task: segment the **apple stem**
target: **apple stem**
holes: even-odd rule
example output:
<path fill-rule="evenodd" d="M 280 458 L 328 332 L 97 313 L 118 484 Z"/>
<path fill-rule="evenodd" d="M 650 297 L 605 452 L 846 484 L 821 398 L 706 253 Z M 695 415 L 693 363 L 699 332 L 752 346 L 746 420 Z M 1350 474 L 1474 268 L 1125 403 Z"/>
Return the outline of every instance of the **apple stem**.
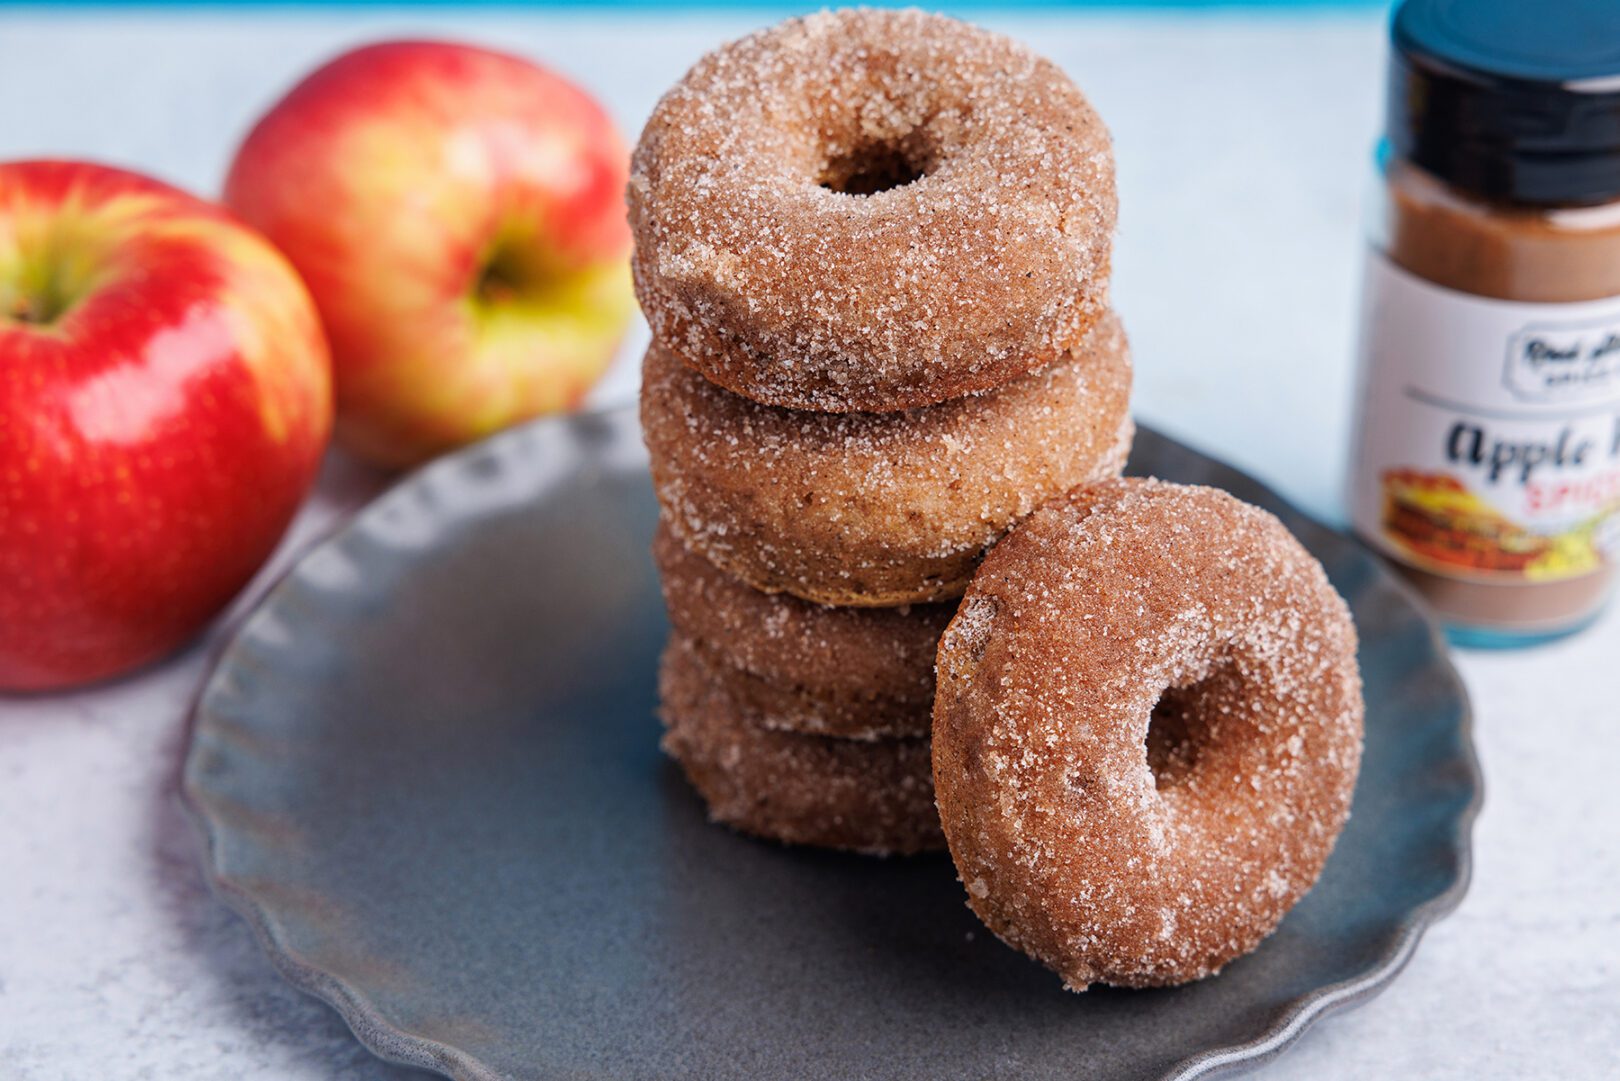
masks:
<path fill-rule="evenodd" d="M 24 323 L 32 323 L 37 321 L 39 314 L 31 297 L 24 293 L 13 298 L 9 306 L 8 315 L 14 320 Z"/>
<path fill-rule="evenodd" d="M 45 283 L 44 289 L 14 289 L 0 288 L 0 316 L 25 325 L 48 326 L 60 318 L 67 306 L 54 282 Z"/>

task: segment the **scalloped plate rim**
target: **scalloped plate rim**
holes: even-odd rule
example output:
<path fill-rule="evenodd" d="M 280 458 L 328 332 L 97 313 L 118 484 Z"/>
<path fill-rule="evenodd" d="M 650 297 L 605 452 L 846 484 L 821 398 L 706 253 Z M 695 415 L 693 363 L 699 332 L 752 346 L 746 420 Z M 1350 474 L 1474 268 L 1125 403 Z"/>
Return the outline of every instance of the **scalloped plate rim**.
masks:
<path fill-rule="evenodd" d="M 391 1022 L 360 987 L 299 956 L 281 941 L 280 930 L 268 905 L 220 866 L 225 827 L 209 816 L 206 802 L 194 783 L 196 733 L 207 713 L 210 693 L 237 649 L 314 559 L 421 488 L 442 485 L 450 477 L 476 475 L 482 462 L 508 454 L 518 443 L 586 425 L 606 423 L 635 409 L 630 404 L 603 411 L 543 419 L 519 426 L 437 459 L 404 476 L 308 546 L 225 635 L 208 664 L 190 708 L 177 797 L 199 838 L 205 877 L 216 896 L 243 919 L 280 976 L 297 989 L 328 1004 L 342 1017 L 359 1043 L 378 1058 L 398 1065 L 436 1071 L 458 1081 L 510 1081 L 507 1077 L 454 1046 L 407 1031 Z M 1284 1051 L 1319 1020 L 1358 1005 L 1381 991 L 1405 968 L 1429 927 L 1455 910 L 1467 892 L 1472 874 L 1472 832 L 1484 799 L 1484 782 L 1473 737 L 1473 713 L 1466 687 L 1451 661 L 1442 634 L 1413 590 L 1369 555 L 1378 577 L 1413 607 L 1426 625 L 1430 661 L 1445 674 L 1461 706 L 1456 735 L 1471 796 L 1454 818 L 1455 873 L 1443 889 L 1407 912 L 1392 942 L 1359 975 L 1319 987 L 1301 995 L 1249 1041 L 1199 1051 L 1161 1073 L 1159 1081 L 1186 1081 L 1259 1065 Z M 1144 424 L 1139 426 L 1213 464 L 1219 473 L 1257 491 L 1301 519 L 1329 532 L 1338 532 L 1304 512 L 1265 483 L 1182 440 Z"/>

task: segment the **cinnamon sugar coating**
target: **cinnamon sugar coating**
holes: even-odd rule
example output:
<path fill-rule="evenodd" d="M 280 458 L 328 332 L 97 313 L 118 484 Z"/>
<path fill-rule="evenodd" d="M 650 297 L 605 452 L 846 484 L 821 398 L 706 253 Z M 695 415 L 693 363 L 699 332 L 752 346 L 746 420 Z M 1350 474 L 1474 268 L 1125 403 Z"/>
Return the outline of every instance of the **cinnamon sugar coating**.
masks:
<path fill-rule="evenodd" d="M 933 797 L 928 740 L 916 739 L 863 742 L 781 731 L 763 725 L 759 716 L 734 698 L 726 672 L 709 667 L 689 645 L 676 635 L 666 648 L 660 670 L 661 713 L 666 727 L 663 745 L 707 803 L 711 818 L 750 834 L 781 841 L 883 855 L 915 853 L 944 847 Z"/>
<path fill-rule="evenodd" d="M 730 668 L 736 676 L 728 681 L 732 694 L 769 726 L 848 739 L 927 738 L 931 728 L 934 687 L 933 663 L 940 636 L 955 611 L 954 604 L 915 605 L 892 608 L 836 608 L 752 589 L 685 548 L 661 522 L 653 548 L 671 624 L 712 667 Z"/>
<path fill-rule="evenodd" d="M 638 296 L 656 337 L 710 380 L 762 403 L 819 411 L 889 411 L 931 404 L 987 389 L 1059 359 L 1104 315 L 1116 200 L 1110 139 L 1085 97 L 1057 67 L 1009 39 L 948 18 L 919 12 L 852 9 L 796 18 L 729 44 L 704 57 L 657 105 L 634 152 L 628 195 Z"/>
<path fill-rule="evenodd" d="M 1355 633 L 1348 611 L 1317 562 L 1274 517 L 1214 489 L 1120 479 L 1077 492 L 1034 513 L 986 557 L 939 649 L 933 752 L 939 809 L 969 905 L 999 937 L 1050 966 L 1076 991 L 1096 981 L 1128 986 L 1170 985 L 1201 978 L 1255 948 L 1315 881 L 1346 819 L 1360 760 L 1363 712 Z"/>
<path fill-rule="evenodd" d="M 644 359 L 641 413 L 655 485 L 669 527 L 686 546 L 757 590 L 783 592 L 828 605 L 887 606 L 945 600 L 962 594 L 983 551 L 1009 527 L 1044 501 L 1077 485 L 1118 475 L 1135 432 L 1127 415 L 1132 366 L 1118 319 L 1110 314 L 1066 360 L 988 392 L 917 410 L 878 414 L 824 414 L 759 405 L 707 382 L 655 342 Z"/>

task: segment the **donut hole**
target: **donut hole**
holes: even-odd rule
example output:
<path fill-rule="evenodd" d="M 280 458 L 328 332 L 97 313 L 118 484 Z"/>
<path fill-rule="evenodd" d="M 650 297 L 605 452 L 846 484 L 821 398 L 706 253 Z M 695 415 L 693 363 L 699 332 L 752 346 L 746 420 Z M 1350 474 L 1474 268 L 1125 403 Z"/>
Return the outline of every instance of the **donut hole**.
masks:
<path fill-rule="evenodd" d="M 871 141 L 858 144 L 847 151 L 830 156 L 821 170 L 818 180 L 819 186 L 837 193 L 855 196 L 866 196 L 903 187 L 926 177 L 932 166 L 931 155 L 912 138 L 886 141 Z"/>
<path fill-rule="evenodd" d="M 1219 682 L 1218 677 L 1212 676 L 1187 686 L 1167 688 L 1153 707 L 1145 743 L 1147 761 L 1155 779 L 1156 788 L 1161 792 L 1184 785 L 1195 773 L 1212 734 L 1208 718 L 1208 698 Z"/>

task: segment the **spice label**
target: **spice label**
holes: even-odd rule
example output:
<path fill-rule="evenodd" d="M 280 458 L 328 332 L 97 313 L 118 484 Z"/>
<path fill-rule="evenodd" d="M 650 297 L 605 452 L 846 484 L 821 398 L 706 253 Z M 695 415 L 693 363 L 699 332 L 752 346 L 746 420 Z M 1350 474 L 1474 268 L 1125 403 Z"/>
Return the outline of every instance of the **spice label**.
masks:
<path fill-rule="evenodd" d="M 1352 518 L 1357 531 L 1398 559 L 1432 572 L 1468 579 L 1544 581 L 1577 577 L 1598 571 L 1620 551 L 1620 298 L 1568 304 L 1537 304 L 1483 298 L 1433 285 L 1374 253 L 1365 283 L 1360 414 L 1352 463 Z"/>

